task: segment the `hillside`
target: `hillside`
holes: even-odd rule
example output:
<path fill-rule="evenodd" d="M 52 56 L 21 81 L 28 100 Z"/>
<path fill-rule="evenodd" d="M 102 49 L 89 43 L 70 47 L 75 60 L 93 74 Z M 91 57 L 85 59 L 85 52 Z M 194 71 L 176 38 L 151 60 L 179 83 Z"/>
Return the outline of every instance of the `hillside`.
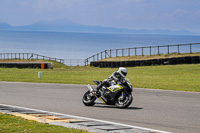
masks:
<path fill-rule="evenodd" d="M 133 29 L 121 28 L 111 27 L 97 26 L 85 25 L 77 23 L 67 19 L 57 19 L 59 20 L 47 21 L 40 21 L 29 25 L 17 26 L 10 26 L 9 24 L 0 22 L 0 30 L 9 30 L 28 31 L 47 31 L 66 32 L 81 32 L 100 33 L 111 33 L 136 34 L 158 34 L 177 35 L 194 35 L 197 33 L 193 33 L 185 30 L 175 31 L 168 30 L 162 29 L 147 30 L 145 29 L 137 30 Z"/>

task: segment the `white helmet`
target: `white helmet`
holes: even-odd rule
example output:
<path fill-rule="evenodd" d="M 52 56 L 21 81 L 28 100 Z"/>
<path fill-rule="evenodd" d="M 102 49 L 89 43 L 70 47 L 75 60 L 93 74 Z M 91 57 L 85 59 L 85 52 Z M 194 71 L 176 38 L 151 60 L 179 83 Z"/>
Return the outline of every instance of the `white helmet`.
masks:
<path fill-rule="evenodd" d="M 123 77 L 124 77 L 124 79 L 127 74 L 127 69 L 123 67 L 120 67 L 117 72 Z"/>

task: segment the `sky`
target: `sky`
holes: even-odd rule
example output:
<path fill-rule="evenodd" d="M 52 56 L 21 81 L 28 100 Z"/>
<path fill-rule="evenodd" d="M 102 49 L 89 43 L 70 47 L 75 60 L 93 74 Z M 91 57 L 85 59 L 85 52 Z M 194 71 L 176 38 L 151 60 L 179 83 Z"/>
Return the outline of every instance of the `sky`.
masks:
<path fill-rule="evenodd" d="M 58 19 L 68 19 L 77 23 L 88 25 L 95 25 L 102 26 L 123 28 L 136 29 L 145 29 L 149 30 L 158 29 L 163 29 L 175 31 L 178 30 L 187 30 L 193 32 L 200 32 L 200 0 L 0 0 L 0 22 L 5 22 L 13 26 L 29 25 L 42 20 L 46 20 L 50 21 Z"/>

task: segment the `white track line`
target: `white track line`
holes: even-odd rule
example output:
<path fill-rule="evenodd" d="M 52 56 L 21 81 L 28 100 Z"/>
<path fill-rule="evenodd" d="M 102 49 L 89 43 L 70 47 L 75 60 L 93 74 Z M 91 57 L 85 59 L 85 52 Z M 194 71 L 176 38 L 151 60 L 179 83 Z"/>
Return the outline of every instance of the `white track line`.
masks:
<path fill-rule="evenodd" d="M 89 120 L 94 121 L 102 122 L 110 124 L 124 126 L 128 127 L 133 128 L 144 130 L 155 132 L 164 133 L 172 133 L 170 132 L 169 132 L 158 130 L 147 128 L 135 126 L 124 124 L 114 122 L 104 121 L 106 120 L 101 120 L 90 118 L 77 116 L 64 114 L 60 113 L 52 112 L 41 110 L 40 110 L 29 108 L 16 106 L 4 104 L 0 104 L 0 105 L 5 106 L 16 108 L 18 108 L 30 110 L 37 111 L 45 113 L 49 113 L 57 115 L 60 115 L 68 117 L 72 117 L 76 118 Z"/>

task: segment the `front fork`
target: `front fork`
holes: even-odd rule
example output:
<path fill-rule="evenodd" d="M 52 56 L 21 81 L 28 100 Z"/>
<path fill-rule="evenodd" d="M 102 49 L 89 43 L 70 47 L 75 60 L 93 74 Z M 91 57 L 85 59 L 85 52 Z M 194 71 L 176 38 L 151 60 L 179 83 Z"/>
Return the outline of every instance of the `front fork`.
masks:
<path fill-rule="evenodd" d="M 126 94 L 127 96 L 126 92 L 123 92 L 122 90 L 121 96 L 119 98 L 120 101 L 124 101 L 126 98 Z"/>
<path fill-rule="evenodd" d="M 122 92 L 121 96 L 123 100 L 126 96 L 126 93 Z"/>

